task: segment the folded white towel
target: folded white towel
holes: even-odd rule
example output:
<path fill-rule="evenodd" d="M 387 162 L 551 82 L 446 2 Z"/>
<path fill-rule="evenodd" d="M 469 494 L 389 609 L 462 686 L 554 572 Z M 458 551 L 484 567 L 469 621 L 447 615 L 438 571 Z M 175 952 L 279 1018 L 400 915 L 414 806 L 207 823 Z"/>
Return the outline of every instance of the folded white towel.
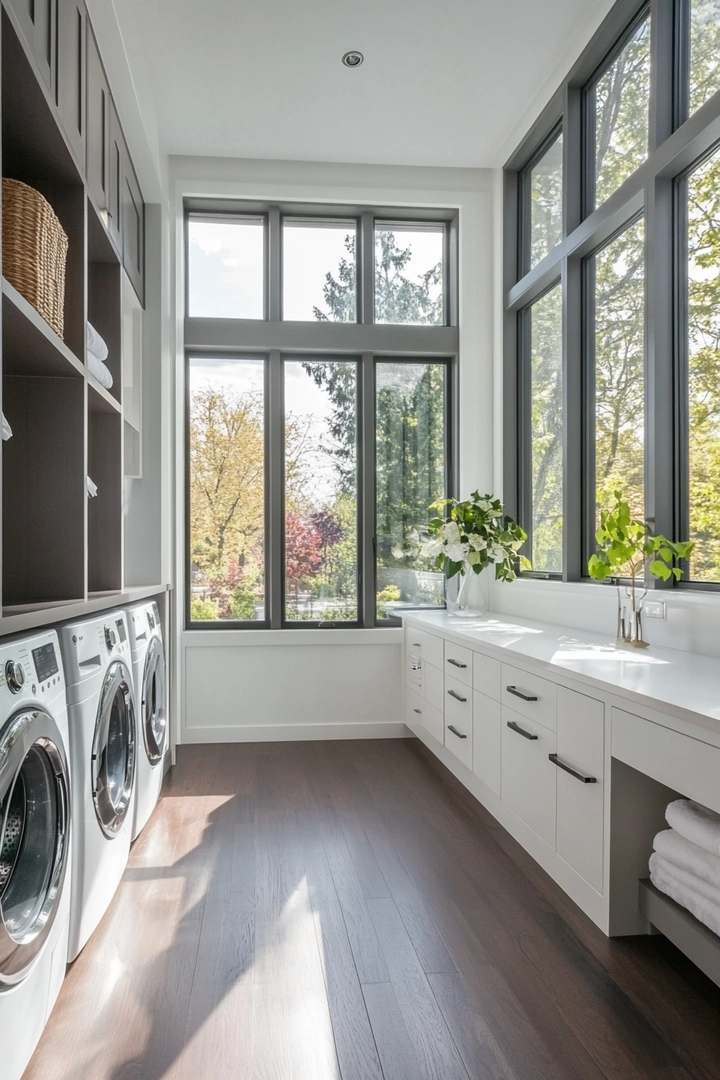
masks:
<path fill-rule="evenodd" d="M 688 871 L 677 866 L 661 856 L 655 851 L 650 858 L 649 864 L 651 872 L 658 867 L 665 876 L 671 877 L 689 891 L 697 894 L 716 906 L 720 916 L 720 888 Z"/>
<path fill-rule="evenodd" d="M 2 417 L 2 441 L 7 441 L 12 437 L 13 433 L 10 425 L 6 419 L 3 412 Z"/>
<path fill-rule="evenodd" d="M 88 371 L 107 389 L 111 388 L 113 384 L 113 378 L 111 373 L 105 364 L 90 353 L 88 353 L 87 360 Z"/>
<path fill-rule="evenodd" d="M 716 934 L 720 936 L 720 907 L 693 889 L 686 886 L 672 870 L 669 864 L 660 859 L 654 862 L 651 856 L 650 879 L 657 889 L 669 896 L 692 914 L 706 926 Z"/>
<path fill-rule="evenodd" d="M 86 327 L 86 341 L 87 351 L 96 358 L 101 361 L 105 361 L 108 356 L 108 348 L 104 340 L 88 320 Z"/>
<path fill-rule="evenodd" d="M 653 842 L 654 849 L 663 859 L 709 883 L 720 890 L 720 857 L 712 854 L 688 840 L 673 829 L 668 829 L 658 833 Z"/>
<path fill-rule="evenodd" d="M 88 497 L 92 498 L 97 496 L 98 492 L 97 486 L 88 475 L 86 478 L 87 490 Z"/>
<path fill-rule="evenodd" d="M 720 856 L 720 815 L 688 799 L 680 799 L 669 804 L 666 810 L 666 819 L 669 825 L 688 840 L 712 854 Z"/>

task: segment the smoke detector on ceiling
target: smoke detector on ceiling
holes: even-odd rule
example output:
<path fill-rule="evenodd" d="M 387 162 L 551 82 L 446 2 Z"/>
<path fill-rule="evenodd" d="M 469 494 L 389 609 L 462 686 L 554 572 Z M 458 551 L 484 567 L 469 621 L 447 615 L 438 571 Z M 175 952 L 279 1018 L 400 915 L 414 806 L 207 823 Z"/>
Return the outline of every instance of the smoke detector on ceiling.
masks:
<path fill-rule="evenodd" d="M 345 53 L 342 58 L 342 62 L 346 67 L 353 68 L 359 67 L 363 63 L 364 57 L 362 53 L 356 50 L 352 50 Z"/>

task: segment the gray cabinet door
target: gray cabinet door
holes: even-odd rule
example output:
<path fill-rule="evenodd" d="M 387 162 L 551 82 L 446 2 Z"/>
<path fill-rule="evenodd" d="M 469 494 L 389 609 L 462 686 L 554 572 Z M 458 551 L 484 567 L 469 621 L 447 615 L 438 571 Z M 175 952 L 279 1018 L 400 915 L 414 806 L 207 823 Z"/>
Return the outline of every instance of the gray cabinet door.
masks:
<path fill-rule="evenodd" d="M 58 0 L 57 102 L 62 124 L 73 153 L 82 170 L 86 157 L 85 149 L 86 133 L 86 48 L 87 14 L 83 0 Z"/>
<path fill-rule="evenodd" d="M 109 131 L 110 97 L 108 85 L 93 32 L 90 28 L 87 37 L 87 94 L 86 175 L 90 196 L 97 210 L 102 214 L 108 209 L 109 195 Z"/>
<path fill-rule="evenodd" d="M 137 293 L 141 303 L 144 307 L 144 205 L 138 181 L 128 154 L 126 152 L 123 172 L 122 195 L 123 263 L 126 271 Z"/>
<path fill-rule="evenodd" d="M 127 152 L 122 132 L 114 103 L 110 99 L 109 106 L 108 186 L 107 217 L 107 226 L 110 237 L 119 253 L 122 253 L 122 206 L 124 163 Z"/>
<path fill-rule="evenodd" d="M 35 61 L 39 72 L 43 80 L 54 96 L 56 71 L 57 0 L 6 0 L 8 6 L 15 16 L 16 22 Z"/>

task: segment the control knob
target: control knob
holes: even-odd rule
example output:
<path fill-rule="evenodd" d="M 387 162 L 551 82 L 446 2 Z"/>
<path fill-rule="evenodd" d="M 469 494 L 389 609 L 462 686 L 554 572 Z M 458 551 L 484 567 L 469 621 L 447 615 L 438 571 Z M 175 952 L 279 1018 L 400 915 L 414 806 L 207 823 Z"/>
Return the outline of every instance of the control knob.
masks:
<path fill-rule="evenodd" d="M 116 641 L 116 637 L 114 631 L 110 628 L 106 626 L 104 629 L 105 639 L 106 644 L 108 651 L 111 651 L 114 646 Z"/>
<path fill-rule="evenodd" d="M 12 660 L 8 660 L 5 666 L 5 675 L 7 684 L 10 690 L 14 694 L 20 692 L 24 684 L 25 678 L 25 672 L 23 666 L 18 662 Z"/>

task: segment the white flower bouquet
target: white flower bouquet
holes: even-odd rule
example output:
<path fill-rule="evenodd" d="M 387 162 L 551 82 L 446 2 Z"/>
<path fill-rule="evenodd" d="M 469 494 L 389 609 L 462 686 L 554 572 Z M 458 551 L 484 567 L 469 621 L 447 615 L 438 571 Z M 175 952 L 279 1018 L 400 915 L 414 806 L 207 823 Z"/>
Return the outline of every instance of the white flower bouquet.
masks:
<path fill-rule="evenodd" d="M 436 560 L 438 568 L 444 569 L 448 580 L 458 574 L 474 573 L 479 574 L 490 565 L 495 565 L 495 580 L 515 581 L 518 567 L 531 569 L 530 561 L 519 553 L 527 538 L 526 532 L 505 513 L 501 501 L 489 495 L 480 496 L 476 490 L 465 502 L 449 499 L 433 503 L 430 509 L 440 512 L 450 506 L 449 516 L 437 516 L 429 522 L 430 538 L 422 545 L 422 553 Z"/>

